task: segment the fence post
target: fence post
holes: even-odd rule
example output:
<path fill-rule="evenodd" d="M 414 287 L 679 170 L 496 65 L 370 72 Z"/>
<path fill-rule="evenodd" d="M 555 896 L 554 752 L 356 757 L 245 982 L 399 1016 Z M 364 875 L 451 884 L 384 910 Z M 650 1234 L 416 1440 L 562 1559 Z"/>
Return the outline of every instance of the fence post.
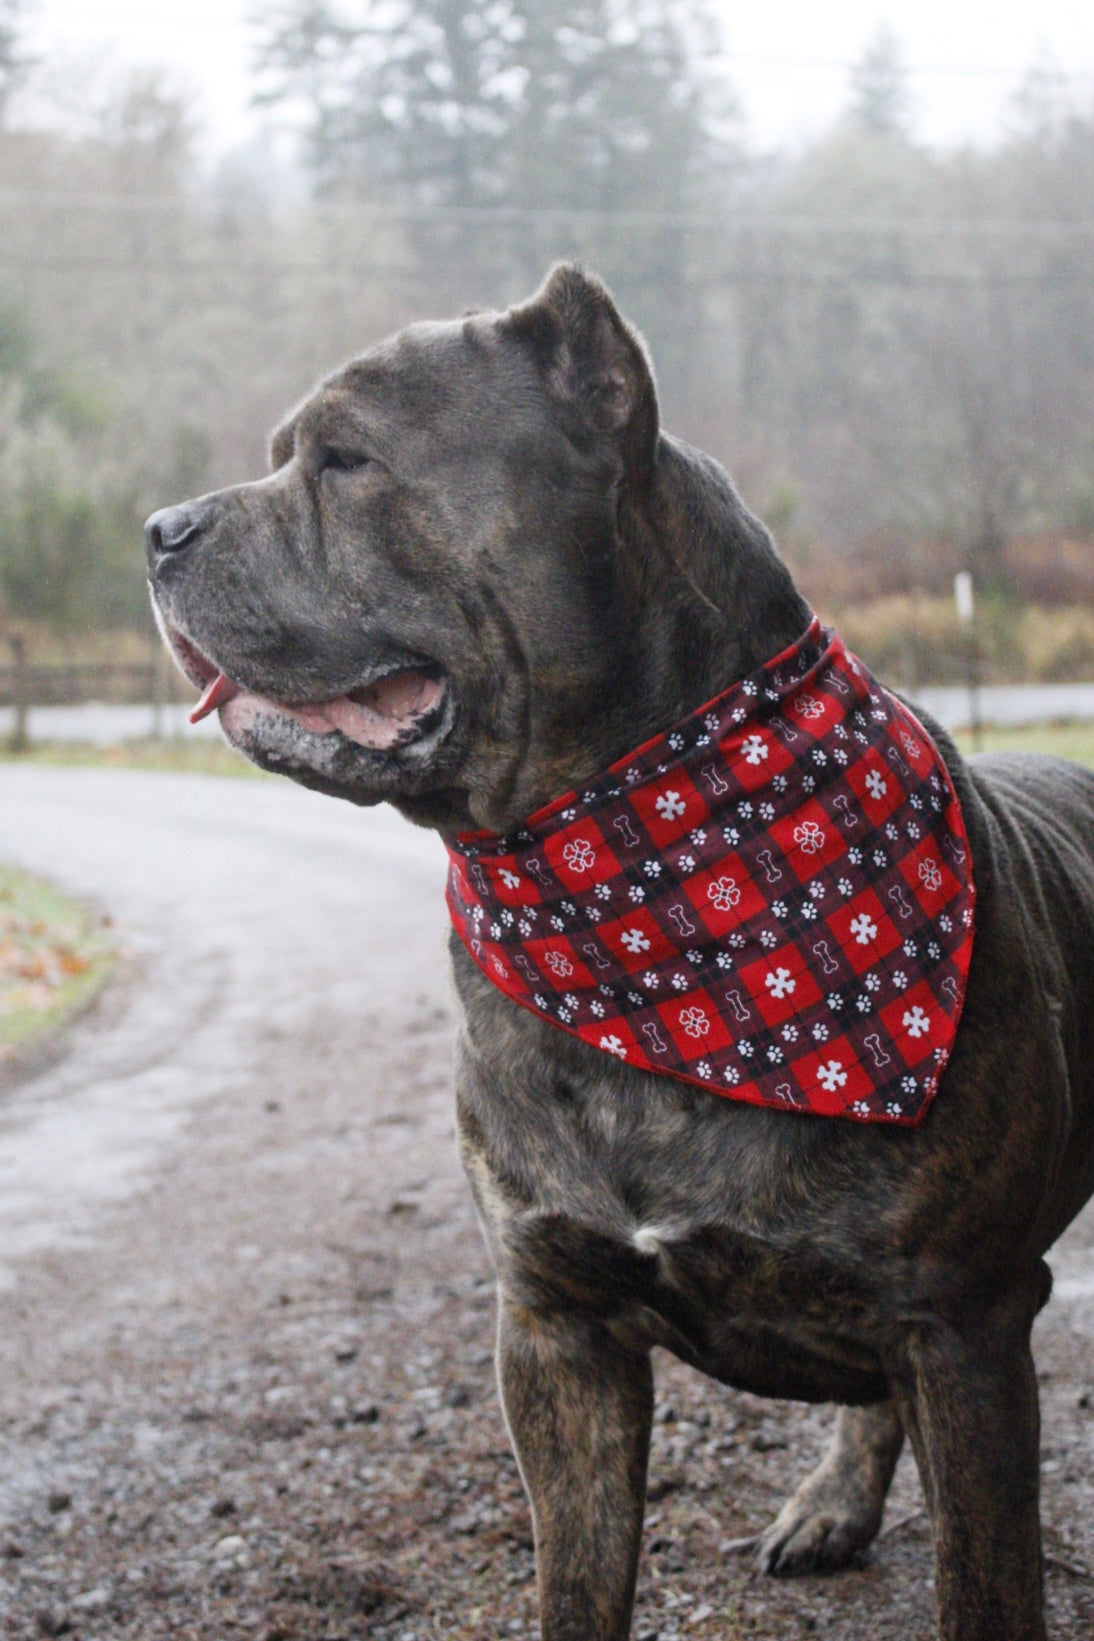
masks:
<path fill-rule="evenodd" d="M 28 716 L 30 690 L 29 685 L 29 671 L 26 659 L 26 641 L 22 635 L 12 634 L 9 639 L 14 665 L 14 722 L 8 748 L 12 753 L 19 754 L 29 749 Z"/>

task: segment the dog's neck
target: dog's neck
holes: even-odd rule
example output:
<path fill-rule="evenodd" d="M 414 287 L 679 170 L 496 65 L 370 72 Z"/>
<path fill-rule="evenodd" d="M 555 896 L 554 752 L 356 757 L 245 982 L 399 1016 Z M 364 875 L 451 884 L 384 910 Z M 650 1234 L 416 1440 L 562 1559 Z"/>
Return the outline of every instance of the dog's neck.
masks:
<path fill-rule="evenodd" d="M 643 493 L 622 496 L 620 506 L 621 555 L 632 612 L 629 663 L 618 703 L 610 704 L 598 728 L 595 747 L 589 745 L 590 770 L 575 771 L 575 781 L 614 760 L 753 671 L 800 638 L 813 612 L 797 589 L 766 528 L 745 506 L 724 470 L 716 462 L 669 436 L 662 435 L 649 487 Z"/>

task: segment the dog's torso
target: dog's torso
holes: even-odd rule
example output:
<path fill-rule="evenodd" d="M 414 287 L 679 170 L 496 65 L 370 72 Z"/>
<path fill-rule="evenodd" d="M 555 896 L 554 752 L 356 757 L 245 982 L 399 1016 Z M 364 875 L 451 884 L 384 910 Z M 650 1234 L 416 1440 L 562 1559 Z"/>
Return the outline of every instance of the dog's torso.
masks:
<path fill-rule="evenodd" d="M 484 980 L 455 940 L 451 946 L 466 1023 L 460 1061 L 460 1120 L 465 1160 L 502 1282 L 530 1307 L 591 1310 L 633 1344 L 663 1344 L 720 1379 L 754 1391 L 816 1400 L 865 1401 L 882 1397 L 900 1329 L 911 1317 L 959 1309 L 1014 1273 L 998 1269 L 1000 1225 L 1011 1227 L 1034 1286 L 1042 1282 L 1039 1258 L 1089 1192 L 1094 1156 L 1091 1036 L 1094 1018 L 1094 776 L 1054 759 L 998 757 L 964 764 L 940 734 L 963 799 L 979 896 L 973 969 L 953 1060 L 922 1128 L 913 1134 L 742 1106 L 725 1097 L 629 1070 L 518 1009 Z M 1018 1102 L 1001 1102 L 998 1089 L 1018 1080 L 1024 1092 Z"/>

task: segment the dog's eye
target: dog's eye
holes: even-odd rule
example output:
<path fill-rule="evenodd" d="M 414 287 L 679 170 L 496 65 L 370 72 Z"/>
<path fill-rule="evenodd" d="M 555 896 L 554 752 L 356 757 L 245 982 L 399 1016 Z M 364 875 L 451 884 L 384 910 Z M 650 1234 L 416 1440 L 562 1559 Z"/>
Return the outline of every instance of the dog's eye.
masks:
<path fill-rule="evenodd" d="M 342 449 L 335 447 L 329 447 L 323 450 L 318 466 L 320 473 L 328 471 L 343 472 L 350 472 L 358 470 L 368 465 L 371 458 L 360 452 Z"/>

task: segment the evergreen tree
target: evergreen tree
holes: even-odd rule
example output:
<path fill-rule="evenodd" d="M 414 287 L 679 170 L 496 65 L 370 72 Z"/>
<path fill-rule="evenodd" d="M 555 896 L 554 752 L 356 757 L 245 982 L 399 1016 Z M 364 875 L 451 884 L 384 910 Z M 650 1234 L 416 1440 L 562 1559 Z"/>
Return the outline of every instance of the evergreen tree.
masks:
<path fill-rule="evenodd" d="M 881 135 L 907 136 L 913 107 L 903 47 L 898 35 L 884 22 L 877 28 L 851 72 L 851 116 L 868 131 Z"/>

